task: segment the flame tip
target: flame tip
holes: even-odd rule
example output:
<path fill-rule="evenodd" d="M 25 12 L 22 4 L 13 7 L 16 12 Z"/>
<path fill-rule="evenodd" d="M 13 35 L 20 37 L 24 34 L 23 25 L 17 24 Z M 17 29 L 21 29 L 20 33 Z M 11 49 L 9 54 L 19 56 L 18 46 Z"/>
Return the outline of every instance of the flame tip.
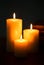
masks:
<path fill-rule="evenodd" d="M 22 39 L 22 35 L 21 34 L 20 39 Z"/>
<path fill-rule="evenodd" d="M 17 17 L 16 16 L 15 11 L 13 14 L 13 18 Z"/>
<path fill-rule="evenodd" d="M 32 29 L 32 24 L 30 24 L 30 29 Z"/>

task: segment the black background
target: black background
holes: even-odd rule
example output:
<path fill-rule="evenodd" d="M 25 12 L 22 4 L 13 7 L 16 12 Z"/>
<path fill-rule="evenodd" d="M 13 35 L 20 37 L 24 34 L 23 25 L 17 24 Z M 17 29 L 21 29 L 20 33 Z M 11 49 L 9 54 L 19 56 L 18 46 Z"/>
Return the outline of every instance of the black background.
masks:
<path fill-rule="evenodd" d="M 35 0 L 30 0 L 26 1 L 20 0 L 21 1 L 17 0 L 16 1 L 14 0 L 1 0 L 0 3 L 0 37 L 5 37 L 6 35 L 6 19 L 8 18 L 12 18 L 13 13 L 15 12 L 16 14 L 16 18 L 20 18 L 23 19 L 23 28 L 28 28 L 26 27 L 30 25 L 30 23 L 34 24 L 38 24 L 43 25 L 44 23 L 44 1 L 38 1 L 40 0 L 36 1 L 38 0 L 33 1 Z"/>
<path fill-rule="evenodd" d="M 43 63 L 44 63 L 44 33 L 43 34 L 40 34 L 40 36 L 43 36 L 43 39 L 41 39 L 39 40 L 39 50 L 38 50 L 39 52 L 37 54 L 33 54 L 28 56 L 29 57 L 23 60 L 23 59 L 17 59 L 14 57 L 14 55 L 12 55 L 12 53 L 4 53 L 6 51 L 6 19 L 14 17 L 12 16 L 14 12 L 16 13 L 16 18 L 20 18 L 23 19 L 23 30 L 24 28 L 28 28 L 29 25 L 30 25 L 30 23 L 35 24 L 35 25 L 44 25 L 44 1 L 42 0 L 41 1 L 39 0 L 37 1 L 37 0 L 27 0 L 27 1 L 26 0 L 25 1 L 24 0 L 21 0 L 19 1 L 19 0 L 17 0 L 15 1 L 15 0 L 0 0 L 0 41 L 1 43 L 0 43 L 0 52 L 2 52 L 0 56 L 1 56 L 1 61 L 3 61 L 2 64 L 4 64 L 5 65 L 6 64 L 7 65 L 7 64 L 12 64 L 13 65 L 13 64 L 15 65 L 16 63 L 17 65 L 20 64 L 21 65 L 22 64 L 23 65 L 24 64 L 24 65 L 29 65 L 30 62 L 30 65 L 33 65 L 34 64 L 34 65 L 39 65 L 40 64 L 40 65 L 44 65 Z M 3 63 L 3 62 L 5 62 Z M 21 63 L 21 64 L 20 63 Z"/>

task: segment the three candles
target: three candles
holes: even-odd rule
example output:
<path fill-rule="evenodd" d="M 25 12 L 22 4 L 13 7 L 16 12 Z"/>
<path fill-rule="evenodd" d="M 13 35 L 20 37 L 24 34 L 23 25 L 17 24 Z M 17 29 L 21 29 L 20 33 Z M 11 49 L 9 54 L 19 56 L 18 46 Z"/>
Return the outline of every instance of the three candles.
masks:
<path fill-rule="evenodd" d="M 12 50 L 12 51 L 15 51 L 16 54 L 24 54 L 27 53 L 27 51 L 29 51 L 29 48 L 31 51 L 32 47 L 35 47 L 33 45 L 36 45 L 36 43 L 38 41 L 38 38 L 39 38 L 39 30 L 36 30 L 36 29 L 32 29 L 32 24 L 30 25 L 30 29 L 26 29 L 23 31 L 23 39 L 21 38 L 22 37 L 22 19 L 15 19 L 15 13 L 13 15 L 14 16 L 13 19 L 8 19 L 6 21 L 7 22 L 7 41 L 9 42 L 7 43 L 7 49 L 10 52 Z M 12 49 L 13 49 L 13 50 Z"/>

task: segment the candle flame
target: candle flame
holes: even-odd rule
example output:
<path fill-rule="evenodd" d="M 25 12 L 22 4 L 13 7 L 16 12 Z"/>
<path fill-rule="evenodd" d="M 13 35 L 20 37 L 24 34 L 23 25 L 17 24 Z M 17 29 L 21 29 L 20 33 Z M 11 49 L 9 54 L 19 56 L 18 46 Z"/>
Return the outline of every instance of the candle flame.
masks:
<path fill-rule="evenodd" d="M 30 24 L 30 29 L 32 29 L 32 24 Z"/>
<path fill-rule="evenodd" d="M 21 41 L 22 39 L 22 34 L 20 37 Z"/>
<path fill-rule="evenodd" d="M 15 13 L 13 13 L 13 17 L 15 20 L 16 16 Z"/>

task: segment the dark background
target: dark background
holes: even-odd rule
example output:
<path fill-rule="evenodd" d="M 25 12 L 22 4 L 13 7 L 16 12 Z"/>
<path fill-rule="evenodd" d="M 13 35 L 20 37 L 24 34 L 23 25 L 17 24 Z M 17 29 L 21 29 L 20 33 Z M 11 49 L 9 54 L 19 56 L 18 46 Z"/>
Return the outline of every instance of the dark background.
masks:
<path fill-rule="evenodd" d="M 36 1 L 38 0 L 34 1 L 34 0 L 25 1 L 19 0 L 21 1 L 17 0 L 16 1 L 14 0 L 1 0 L 0 3 L 0 37 L 6 37 L 6 19 L 8 18 L 12 18 L 13 13 L 15 12 L 16 14 L 16 18 L 22 18 L 23 20 L 23 28 L 28 28 L 26 27 L 30 25 L 30 23 L 34 24 L 38 24 L 43 25 L 44 23 L 44 1 L 38 1 L 40 0 Z"/>
<path fill-rule="evenodd" d="M 10 64 L 14 65 L 12 64 L 16 65 L 20 65 L 18 64 L 23 65 L 40 65 L 38 64 L 43 65 L 44 65 L 44 32 L 42 35 L 40 32 L 40 37 L 42 36 L 43 36 L 42 40 L 41 38 L 39 38 L 39 50 L 38 51 L 40 52 L 33 54 L 29 54 L 29 56 L 25 59 L 18 59 L 11 53 L 5 53 L 6 51 L 6 19 L 11 18 L 12 18 L 13 13 L 15 12 L 16 14 L 16 18 L 20 18 L 23 19 L 23 30 L 24 28 L 28 28 L 28 27 L 30 24 L 31 23 L 35 25 L 44 25 L 44 1 L 43 0 L 39 1 L 41 0 L 36 1 L 38 0 L 29 0 L 25 1 L 27 0 L 23 1 L 25 0 L 19 0 L 21 1 L 17 0 L 16 1 L 14 0 L 0 0 L 0 55 L 1 53 L 0 57 L 1 61 L 2 61 L 4 62 L 0 62 L 5 65 L 5 64 L 8 65 L 6 64 Z M 0 63 L 0 65 L 1 65 L 1 64 Z"/>

